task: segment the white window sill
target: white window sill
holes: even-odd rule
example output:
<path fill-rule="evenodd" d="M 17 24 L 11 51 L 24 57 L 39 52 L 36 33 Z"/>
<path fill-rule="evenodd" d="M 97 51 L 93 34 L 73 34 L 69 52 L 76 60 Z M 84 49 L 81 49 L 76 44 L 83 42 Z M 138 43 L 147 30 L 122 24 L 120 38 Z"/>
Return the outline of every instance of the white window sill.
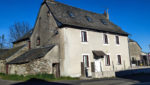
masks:
<path fill-rule="evenodd" d="M 120 44 L 116 44 L 116 46 L 120 46 Z"/>
<path fill-rule="evenodd" d="M 104 65 L 107 66 L 112 66 L 110 65 Z"/>
<path fill-rule="evenodd" d="M 88 44 L 88 42 L 81 42 L 81 44 Z"/>
<path fill-rule="evenodd" d="M 108 46 L 111 44 L 104 44 L 102 45 Z"/>

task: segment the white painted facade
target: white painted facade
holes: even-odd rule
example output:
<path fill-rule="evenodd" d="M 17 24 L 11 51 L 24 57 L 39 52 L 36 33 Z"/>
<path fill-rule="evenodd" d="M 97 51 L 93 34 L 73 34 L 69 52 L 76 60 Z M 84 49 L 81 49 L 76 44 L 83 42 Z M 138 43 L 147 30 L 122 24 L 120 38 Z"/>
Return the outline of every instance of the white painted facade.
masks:
<path fill-rule="evenodd" d="M 64 61 L 63 65 L 64 67 L 64 72 L 61 73 L 62 76 L 81 77 L 81 62 L 83 62 L 83 55 L 88 55 L 89 59 L 88 75 L 91 76 L 94 74 L 91 71 L 91 62 L 95 62 L 95 73 L 106 73 L 107 74 L 112 72 L 113 75 L 110 75 L 110 76 L 114 76 L 114 73 L 115 71 L 127 69 L 130 67 L 130 62 L 128 44 L 128 37 L 126 36 L 117 35 L 119 38 L 120 43 L 118 46 L 116 43 L 116 36 L 115 34 L 106 33 L 108 37 L 108 44 L 104 44 L 104 37 L 102 32 L 97 32 L 85 30 L 83 30 L 87 32 L 87 42 L 81 42 L 81 29 L 77 29 L 65 27 L 61 29 L 61 32 L 63 32 L 64 40 Z M 105 60 L 106 62 L 105 57 L 98 60 L 95 60 L 92 52 L 94 50 L 98 50 L 102 51 L 110 56 L 110 64 L 111 65 L 107 66 Z M 118 60 L 117 55 L 121 55 L 121 65 L 118 64 Z M 109 75 L 108 74 L 107 76 L 109 77 Z M 104 75 L 106 74 L 102 74 Z"/>

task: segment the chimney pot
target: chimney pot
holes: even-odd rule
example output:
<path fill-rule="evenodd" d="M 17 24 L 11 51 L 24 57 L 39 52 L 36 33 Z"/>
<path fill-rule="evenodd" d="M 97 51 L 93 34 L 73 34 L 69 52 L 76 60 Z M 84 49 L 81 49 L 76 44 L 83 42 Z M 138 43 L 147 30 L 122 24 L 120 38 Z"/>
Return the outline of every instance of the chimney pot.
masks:
<path fill-rule="evenodd" d="M 108 8 L 104 11 L 104 16 L 107 17 L 105 18 L 109 20 L 109 17 Z"/>

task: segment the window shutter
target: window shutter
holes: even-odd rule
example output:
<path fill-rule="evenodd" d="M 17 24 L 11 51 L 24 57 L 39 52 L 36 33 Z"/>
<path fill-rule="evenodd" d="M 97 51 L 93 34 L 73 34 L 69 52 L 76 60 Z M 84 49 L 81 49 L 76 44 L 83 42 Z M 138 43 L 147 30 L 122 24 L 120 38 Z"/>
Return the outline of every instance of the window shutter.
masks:
<path fill-rule="evenodd" d="M 81 75 L 84 76 L 84 64 L 85 63 L 81 62 Z"/>
<path fill-rule="evenodd" d="M 81 37 L 82 43 L 84 41 L 83 32 L 82 30 L 81 32 Z"/>
<path fill-rule="evenodd" d="M 108 54 L 108 65 L 110 65 L 110 56 Z"/>
<path fill-rule="evenodd" d="M 91 62 L 91 72 L 95 72 L 95 63 L 93 62 Z"/>
<path fill-rule="evenodd" d="M 87 67 L 89 67 L 89 59 L 87 55 Z"/>
<path fill-rule="evenodd" d="M 84 32 L 84 40 L 86 43 L 87 39 L 87 34 L 88 33 Z"/>

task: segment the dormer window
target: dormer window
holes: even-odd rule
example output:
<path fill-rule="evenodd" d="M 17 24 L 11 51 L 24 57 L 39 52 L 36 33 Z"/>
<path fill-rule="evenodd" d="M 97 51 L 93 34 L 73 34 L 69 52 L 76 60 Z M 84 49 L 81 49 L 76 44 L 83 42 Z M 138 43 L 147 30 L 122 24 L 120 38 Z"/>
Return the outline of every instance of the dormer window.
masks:
<path fill-rule="evenodd" d="M 92 21 L 91 17 L 87 16 L 85 16 L 87 20 L 87 21 L 92 22 Z"/>
<path fill-rule="evenodd" d="M 40 37 L 38 37 L 36 41 L 36 46 L 39 46 L 40 44 Z"/>
<path fill-rule="evenodd" d="M 105 25 L 109 24 L 108 23 L 107 20 L 103 19 L 100 19 L 101 22 Z"/>
<path fill-rule="evenodd" d="M 76 16 L 70 11 L 67 12 L 69 16 L 73 18 L 74 17 Z"/>

